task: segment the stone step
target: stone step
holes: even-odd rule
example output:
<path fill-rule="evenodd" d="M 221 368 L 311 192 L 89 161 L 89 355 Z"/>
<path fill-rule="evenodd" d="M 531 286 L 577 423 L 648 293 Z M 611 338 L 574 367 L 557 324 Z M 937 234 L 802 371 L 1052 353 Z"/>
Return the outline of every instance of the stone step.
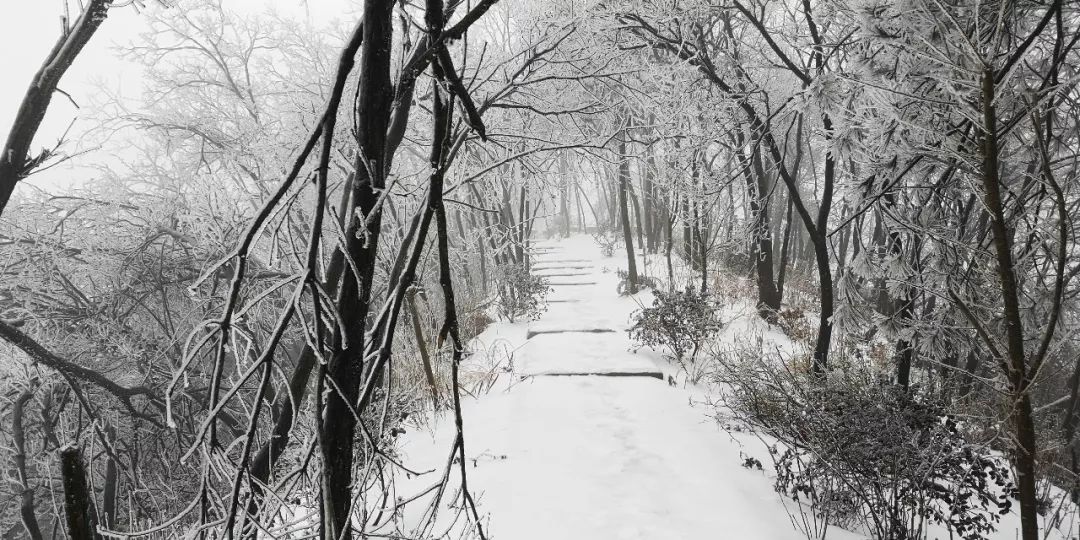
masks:
<path fill-rule="evenodd" d="M 554 329 L 528 330 L 526 339 L 531 339 L 536 336 L 548 334 L 580 333 L 613 333 L 617 330 L 606 328 L 595 328 L 591 329 Z"/>
<path fill-rule="evenodd" d="M 639 377 L 652 378 L 664 380 L 664 376 L 662 372 L 658 371 L 653 372 L 645 371 L 639 372 L 584 372 L 576 373 L 568 372 L 546 373 L 540 373 L 532 375 L 524 375 L 520 378 L 524 380 L 529 377 L 582 377 L 586 376 L 609 377 Z"/>

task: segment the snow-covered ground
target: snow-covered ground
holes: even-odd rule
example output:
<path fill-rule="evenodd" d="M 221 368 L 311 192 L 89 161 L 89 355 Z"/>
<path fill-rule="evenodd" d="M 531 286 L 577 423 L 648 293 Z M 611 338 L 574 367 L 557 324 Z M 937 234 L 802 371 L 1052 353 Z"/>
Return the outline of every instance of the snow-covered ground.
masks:
<path fill-rule="evenodd" d="M 582 236 L 542 244 L 534 260 L 536 273 L 551 276 L 550 308 L 537 322 L 495 323 L 473 341 L 474 361 L 502 358 L 509 368 L 488 394 L 462 400 L 469 487 L 477 499 L 488 538 L 501 540 L 624 539 L 797 539 L 806 537 L 792 522 L 799 509 L 774 491 L 768 450 L 763 439 L 742 430 L 728 430 L 716 420 L 715 389 L 688 384 L 686 377 L 652 350 L 635 351 L 626 333 L 632 312 L 652 300 L 649 291 L 629 298 L 618 296 L 616 269 L 626 267 L 623 253 L 604 259 L 591 238 Z M 445 413 L 414 428 L 399 440 L 402 460 L 413 470 L 443 470 L 456 433 L 452 415 Z M 761 346 L 763 352 L 792 352 L 796 345 L 757 317 L 750 300 L 730 302 L 724 309 L 725 327 L 719 340 L 732 346 Z M 431 475 L 399 479 L 398 489 L 403 495 L 421 490 L 432 482 Z M 994 539 L 1018 538 L 1018 516 L 1005 516 Z M 862 538 L 856 534 L 833 527 L 828 530 L 828 539 Z M 764 470 L 745 467 L 748 456 L 759 460 Z M 930 538 L 949 538 L 947 530 L 931 529 Z M 648 269 L 656 276 L 661 268 L 653 258 Z M 457 488 L 457 475 L 452 474 L 451 492 Z"/>

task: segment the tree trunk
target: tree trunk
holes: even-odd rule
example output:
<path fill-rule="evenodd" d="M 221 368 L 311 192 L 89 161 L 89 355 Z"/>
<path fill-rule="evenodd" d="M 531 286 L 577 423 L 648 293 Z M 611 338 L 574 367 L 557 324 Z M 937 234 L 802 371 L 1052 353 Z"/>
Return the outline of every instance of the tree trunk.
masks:
<path fill-rule="evenodd" d="M 1030 375 L 1027 371 L 1022 322 L 1019 305 L 1020 293 L 1013 263 L 1012 243 L 1003 208 L 999 171 L 999 152 L 994 102 L 995 86 L 993 69 L 986 68 L 982 77 L 983 140 L 982 145 L 984 203 L 990 216 L 999 282 L 1002 294 L 1007 350 L 1007 364 L 1010 395 L 1013 401 L 1012 412 L 1016 446 L 1014 454 L 1021 518 L 1021 540 L 1039 540 L 1035 466 L 1037 444 L 1029 387 L 1031 383 Z"/>
<path fill-rule="evenodd" d="M 790 196 L 787 201 L 786 215 L 782 242 L 779 266 L 776 283 L 777 295 L 780 302 L 783 302 L 784 286 L 789 263 L 790 243 L 793 223 L 792 218 L 792 201 Z"/>
<path fill-rule="evenodd" d="M 428 349 L 415 299 L 416 295 L 416 289 L 411 289 L 407 296 L 408 307 L 411 315 L 411 323 L 421 360 L 425 376 L 431 390 L 434 408 L 438 410 L 439 402 L 439 393 Z"/>
<path fill-rule="evenodd" d="M 356 263 L 360 276 L 352 276 L 350 269 L 344 272 L 336 302 L 347 335 L 348 349 L 342 348 L 340 339 L 335 339 L 333 355 L 325 372 L 342 392 L 332 391 L 327 395 L 322 429 L 321 452 L 323 463 L 323 518 L 321 523 L 324 540 L 350 540 L 352 536 L 349 517 L 352 500 L 354 450 L 353 446 L 356 424 L 352 410 L 358 403 L 360 386 L 365 376 L 365 334 L 382 214 L 373 212 L 384 186 L 387 130 L 394 92 L 390 77 L 390 63 L 393 28 L 391 16 L 393 0 L 366 0 L 363 9 L 363 33 L 360 64 L 359 99 L 356 109 L 357 124 L 365 127 L 358 132 L 358 149 L 352 200 L 359 212 L 348 212 L 351 222 L 346 234 L 346 250 Z"/>
<path fill-rule="evenodd" d="M 119 477 L 118 465 L 111 454 L 106 454 L 106 469 L 104 477 L 104 484 L 102 494 L 102 501 L 101 524 L 106 528 L 115 528 L 117 517 L 116 505 L 117 501 Z M 115 431 L 110 424 L 106 429 L 110 439 L 115 440 Z"/>
<path fill-rule="evenodd" d="M 694 260 L 694 253 L 693 240 L 691 231 L 690 204 L 688 195 L 685 195 L 680 198 L 682 229 L 682 255 L 685 262 L 690 265 L 692 269 L 696 269 L 696 264 Z"/>
<path fill-rule="evenodd" d="M 628 268 L 627 289 L 627 294 L 637 294 L 638 279 L 634 246 L 628 207 L 629 171 L 628 162 L 625 156 L 626 147 L 625 138 L 621 136 L 619 144 L 618 187 L 618 200 L 621 223 L 626 251 Z"/>
<path fill-rule="evenodd" d="M 646 249 L 648 253 L 656 253 L 658 248 L 658 238 L 659 234 L 658 227 L 659 221 L 656 210 L 656 187 L 653 179 L 655 168 L 655 160 L 652 152 L 647 146 L 645 150 L 646 156 L 642 178 L 642 199 L 646 238 Z M 650 117 L 650 125 L 656 121 Z"/>
<path fill-rule="evenodd" d="M 70 540 L 92 540 L 96 539 L 93 511 L 93 504 L 87 484 L 85 469 L 79 449 L 70 446 L 61 450 L 60 454 L 62 479 L 64 492 L 64 504 L 67 529 Z"/>
<path fill-rule="evenodd" d="M 11 433 L 15 451 L 14 460 L 16 479 L 21 489 L 20 500 L 20 518 L 28 537 L 32 540 L 42 540 L 42 536 L 36 516 L 36 510 L 34 489 L 30 484 L 26 467 L 26 453 L 24 419 L 25 404 L 33 397 L 33 393 L 28 389 L 22 392 L 13 402 L 11 415 L 12 419 Z"/>
<path fill-rule="evenodd" d="M 665 247 L 665 255 L 668 278 L 668 286 L 669 292 L 673 291 L 675 285 L 672 260 L 673 236 L 674 218 L 671 216 L 666 216 L 665 219 L 666 228 Z"/>
<path fill-rule="evenodd" d="M 643 218 L 638 196 L 632 182 L 627 181 L 626 188 L 633 206 L 634 220 L 637 232 L 637 240 L 639 246 L 644 246 L 643 222 Z"/>
<path fill-rule="evenodd" d="M 781 303 L 780 296 L 773 275 L 774 262 L 773 257 L 772 229 L 769 220 L 769 208 L 767 194 L 769 188 L 760 154 L 755 148 L 750 158 L 753 174 L 748 171 L 746 175 L 747 196 L 753 222 L 751 231 L 752 237 L 751 255 L 755 261 L 758 295 L 757 309 L 760 317 L 774 323 Z M 745 165 L 748 160 L 740 153 L 741 160 Z"/>
<path fill-rule="evenodd" d="M 571 217 L 569 209 L 569 185 L 567 160 L 565 152 L 560 152 L 559 162 L 560 166 L 559 192 L 560 202 L 560 222 L 562 235 L 567 238 L 570 234 L 570 229 Z"/>

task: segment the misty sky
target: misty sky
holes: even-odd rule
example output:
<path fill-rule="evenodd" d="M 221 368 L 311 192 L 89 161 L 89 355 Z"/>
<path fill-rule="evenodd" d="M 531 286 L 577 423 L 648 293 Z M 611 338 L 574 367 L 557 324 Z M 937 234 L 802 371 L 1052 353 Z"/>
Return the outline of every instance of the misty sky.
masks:
<path fill-rule="evenodd" d="M 0 136 L 6 138 L 22 98 L 34 74 L 61 33 L 61 19 L 66 1 L 73 20 L 79 12 L 78 0 L 5 0 L 5 15 L 0 18 L 0 71 L 3 75 L 0 80 Z M 59 88 L 69 94 L 81 107 L 89 104 L 101 85 L 120 93 L 127 99 L 138 99 L 142 87 L 141 68 L 116 56 L 116 47 L 130 42 L 146 29 L 145 18 L 140 15 L 138 7 L 128 0 L 114 0 L 114 7 L 105 21 L 61 81 Z M 226 9 L 241 12 L 257 12 L 271 9 L 300 18 L 306 17 L 316 24 L 328 23 L 336 19 L 353 20 L 352 0 L 222 0 Z M 78 109 L 60 93 L 54 96 L 45 120 L 37 134 L 32 152 L 36 153 L 42 146 L 52 146 L 78 115 Z M 38 185 L 78 180 L 69 177 L 89 174 L 62 167 L 58 170 L 47 170 L 29 180 Z M 175 5 L 175 0 L 140 0 L 138 4 L 155 8 Z M 72 129 L 73 134 L 78 134 L 79 126 L 77 122 Z"/>

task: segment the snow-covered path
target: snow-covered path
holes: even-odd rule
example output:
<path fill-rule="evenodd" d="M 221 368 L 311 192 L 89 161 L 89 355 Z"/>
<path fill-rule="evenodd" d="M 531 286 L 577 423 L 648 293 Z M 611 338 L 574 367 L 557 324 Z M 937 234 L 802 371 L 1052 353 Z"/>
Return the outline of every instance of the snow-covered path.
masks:
<path fill-rule="evenodd" d="M 539 321 L 493 324 L 473 342 L 474 363 L 511 356 L 509 372 L 503 374 L 490 392 L 462 401 L 469 487 L 478 500 L 489 540 L 686 540 L 735 538 L 757 540 L 806 538 L 793 524 L 789 511 L 799 513 L 793 502 L 775 494 L 768 450 L 762 441 L 744 431 L 726 432 L 708 414 L 717 412 L 704 404 L 705 390 L 669 384 L 668 376 L 678 374 L 652 350 L 634 351 L 626 331 L 633 310 L 652 301 L 647 291 L 634 298 L 618 296 L 616 270 L 626 265 L 621 253 L 603 259 L 591 238 L 582 236 L 540 244 L 534 258 L 534 273 L 550 276 L 549 309 Z M 403 460 L 414 470 L 443 470 L 456 432 L 452 416 L 444 412 L 429 425 L 411 431 L 400 440 Z M 750 302 L 735 303 L 724 315 L 729 318 L 720 339 L 732 341 L 766 335 L 770 348 L 787 340 L 756 318 Z M 998 540 L 1018 537 L 1019 520 L 1015 510 L 1004 518 L 991 538 Z M 431 484 L 430 474 L 399 482 L 400 497 Z M 831 526 L 826 538 L 839 540 L 865 537 Z M 937 525 L 928 525 L 928 538 L 948 538 L 950 532 Z M 762 461 L 765 470 L 743 467 L 748 455 Z M 1063 538 L 1055 529 L 1050 538 Z M 448 528 L 460 530 L 460 521 Z"/>
<path fill-rule="evenodd" d="M 630 314 L 644 300 L 617 296 L 616 258 L 599 258 L 591 238 L 580 237 L 544 245 L 534 260 L 535 273 L 553 276 L 550 310 L 538 321 L 517 325 L 497 324 L 481 338 L 521 343 L 514 354 L 510 384 L 464 404 L 470 490 L 478 495 L 482 513 L 489 514 L 489 537 L 500 540 L 613 539 L 697 539 L 716 538 L 801 539 L 763 471 L 743 468 L 742 445 L 755 445 L 753 453 L 762 457 L 762 446 L 754 439 L 739 440 L 720 429 L 703 408 L 693 406 L 688 392 L 668 384 L 663 367 L 646 352 L 633 353 L 626 331 Z M 439 451 L 431 453 L 431 440 L 413 435 L 403 448 L 411 464 L 421 466 L 428 458 L 432 467 L 445 460 L 445 444 L 435 444 Z M 451 422 L 443 418 L 431 435 L 439 442 L 452 440 Z"/>

